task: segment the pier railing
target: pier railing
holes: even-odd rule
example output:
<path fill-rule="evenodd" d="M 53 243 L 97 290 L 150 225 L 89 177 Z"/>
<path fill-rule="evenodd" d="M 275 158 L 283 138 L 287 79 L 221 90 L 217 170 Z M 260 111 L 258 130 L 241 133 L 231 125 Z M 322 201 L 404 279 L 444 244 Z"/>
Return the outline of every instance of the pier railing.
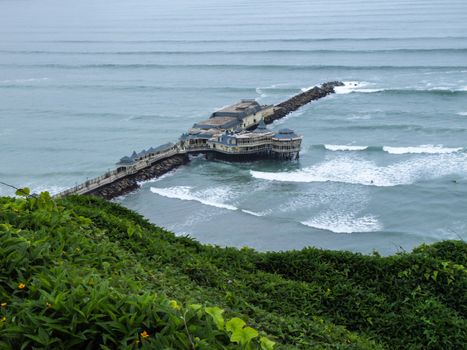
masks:
<path fill-rule="evenodd" d="M 147 167 L 160 160 L 171 157 L 180 153 L 179 148 L 176 146 L 167 151 L 159 153 L 151 157 L 146 158 L 126 167 L 122 167 L 109 171 L 102 175 L 84 182 L 71 188 L 57 194 L 58 197 L 74 194 L 85 194 L 103 186 L 114 182 L 127 176 L 135 174 L 142 169 Z"/>

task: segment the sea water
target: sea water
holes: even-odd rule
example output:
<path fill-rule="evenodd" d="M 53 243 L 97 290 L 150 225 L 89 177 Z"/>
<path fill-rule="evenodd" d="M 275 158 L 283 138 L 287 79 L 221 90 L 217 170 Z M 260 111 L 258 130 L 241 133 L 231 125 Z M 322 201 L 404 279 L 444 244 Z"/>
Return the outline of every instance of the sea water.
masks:
<path fill-rule="evenodd" d="M 426 242 L 448 239 L 467 239 L 467 4 L 465 0 L 360 1 L 356 0 L 298 1 L 259 0 L 153 1 L 149 0 L 15 1 L 0 1 L 0 181 L 54 193 L 110 170 L 123 155 L 175 140 L 192 124 L 209 116 L 214 110 L 244 98 L 254 98 L 262 104 L 278 103 L 305 89 L 334 79 L 346 82 L 332 95 L 310 104 L 268 127 L 275 130 L 288 126 L 304 137 L 299 162 L 264 161 L 245 163 L 208 162 L 200 158 L 162 177 L 142 184 L 141 189 L 116 201 L 180 235 L 189 235 L 203 242 L 227 246 L 249 246 L 259 250 L 297 249 L 306 246 L 390 254 Z M 0 195 L 12 195 L 10 188 L 0 186 Z"/>

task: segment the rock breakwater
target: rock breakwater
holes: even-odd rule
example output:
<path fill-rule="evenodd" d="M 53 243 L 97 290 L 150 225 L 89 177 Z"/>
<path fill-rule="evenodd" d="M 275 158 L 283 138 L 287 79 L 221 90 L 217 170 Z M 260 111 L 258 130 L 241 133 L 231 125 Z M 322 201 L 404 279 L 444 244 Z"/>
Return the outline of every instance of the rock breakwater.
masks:
<path fill-rule="evenodd" d="M 311 102 L 311 101 L 320 99 L 330 94 L 335 92 L 334 87 L 338 86 L 342 86 L 345 84 L 339 81 L 338 81 L 334 81 L 325 83 L 320 86 L 316 86 L 289 99 L 281 103 L 277 104 L 274 113 L 269 116 L 264 120 L 266 124 L 272 123 L 276 120 L 284 117 L 290 113 Z"/>
<path fill-rule="evenodd" d="M 92 195 L 104 198 L 108 200 L 131 192 L 139 188 L 138 182 L 145 181 L 158 177 L 176 168 L 189 162 L 188 154 L 178 154 L 168 158 L 158 161 L 134 174 L 125 177 L 86 193 L 88 195 Z"/>

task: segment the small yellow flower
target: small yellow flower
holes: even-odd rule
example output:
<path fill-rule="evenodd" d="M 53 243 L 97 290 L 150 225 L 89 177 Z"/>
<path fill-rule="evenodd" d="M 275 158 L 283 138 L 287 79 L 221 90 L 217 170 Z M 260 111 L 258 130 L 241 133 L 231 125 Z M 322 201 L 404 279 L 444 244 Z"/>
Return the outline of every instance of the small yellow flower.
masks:
<path fill-rule="evenodd" d="M 6 304 L 8 303 L 4 302 L 0 304 L 2 308 L 6 307 L 8 305 Z"/>
<path fill-rule="evenodd" d="M 169 304 L 172 308 L 176 310 L 180 310 L 181 308 L 181 307 L 177 302 L 176 300 L 171 300 L 169 303 Z"/>
<path fill-rule="evenodd" d="M 5 316 L 1 318 L 0 321 L 1 322 L 5 322 L 7 319 Z"/>
<path fill-rule="evenodd" d="M 52 303 L 51 305 L 48 301 L 46 304 L 47 308 L 51 308 L 52 307 Z"/>
<path fill-rule="evenodd" d="M 150 336 L 146 330 L 144 330 L 144 331 L 140 333 L 141 337 L 144 339 L 149 338 L 149 336 Z"/>
<path fill-rule="evenodd" d="M 23 289 L 27 286 L 23 283 L 20 283 L 18 286 L 19 289 Z"/>

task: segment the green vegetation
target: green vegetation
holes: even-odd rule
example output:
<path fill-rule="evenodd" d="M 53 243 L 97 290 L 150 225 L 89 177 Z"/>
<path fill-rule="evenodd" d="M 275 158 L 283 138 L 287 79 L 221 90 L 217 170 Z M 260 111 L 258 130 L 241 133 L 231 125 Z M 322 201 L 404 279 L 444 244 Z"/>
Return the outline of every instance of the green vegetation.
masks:
<path fill-rule="evenodd" d="M 191 349 L 462 349 L 467 342 L 467 272 L 464 266 L 467 256 L 467 244 L 458 240 L 420 246 L 412 252 L 389 257 L 369 256 L 347 252 L 327 251 L 313 248 L 281 253 L 259 253 L 249 249 L 222 248 L 200 244 L 188 237 L 178 237 L 149 223 L 139 215 L 118 205 L 94 197 L 80 196 L 54 200 L 44 193 L 37 198 L 0 198 L 0 348 L 112 349 L 116 348 Z"/>

